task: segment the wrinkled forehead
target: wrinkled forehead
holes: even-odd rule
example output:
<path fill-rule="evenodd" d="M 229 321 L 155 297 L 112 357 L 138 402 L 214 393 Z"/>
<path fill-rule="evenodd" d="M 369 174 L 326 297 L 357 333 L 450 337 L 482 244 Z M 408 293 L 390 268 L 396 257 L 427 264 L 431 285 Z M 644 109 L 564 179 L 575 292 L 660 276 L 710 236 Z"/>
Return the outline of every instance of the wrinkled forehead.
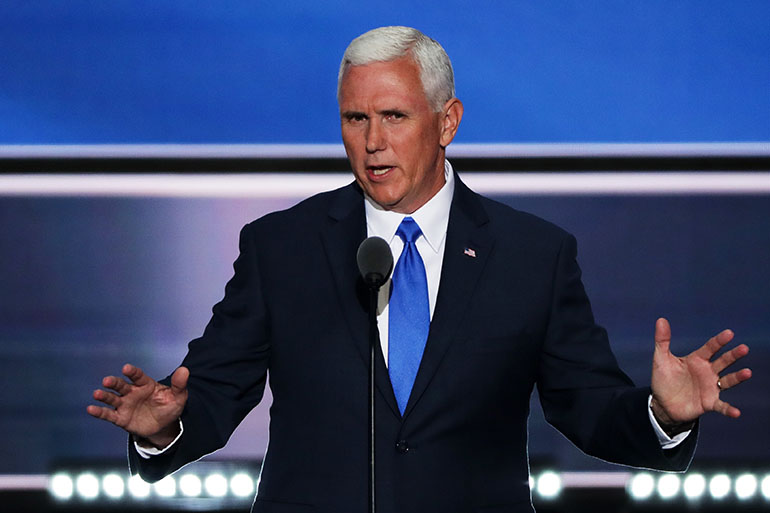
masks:
<path fill-rule="evenodd" d="M 424 90 L 416 65 L 410 59 L 399 59 L 394 61 L 378 62 L 356 66 L 352 66 L 345 72 L 338 97 L 340 109 L 361 111 L 373 109 L 378 110 L 404 110 L 417 111 L 430 108 L 430 103 Z"/>
<path fill-rule="evenodd" d="M 343 98 L 350 99 L 351 96 L 380 96 L 409 98 L 416 102 L 429 102 L 423 85 L 419 68 L 416 62 L 409 56 L 387 61 L 377 61 L 365 64 L 348 66 L 342 77 L 338 99 L 342 104 Z"/>

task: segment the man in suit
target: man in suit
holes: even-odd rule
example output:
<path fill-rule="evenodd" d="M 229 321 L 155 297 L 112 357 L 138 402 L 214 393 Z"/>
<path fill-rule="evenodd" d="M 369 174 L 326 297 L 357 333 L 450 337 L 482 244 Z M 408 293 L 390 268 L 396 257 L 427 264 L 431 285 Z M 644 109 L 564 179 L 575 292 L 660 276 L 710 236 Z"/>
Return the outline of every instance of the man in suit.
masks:
<path fill-rule="evenodd" d="M 726 329 L 693 353 L 680 359 L 669 353 L 670 329 L 664 318 L 657 321 L 651 387 L 636 388 L 618 368 L 604 330 L 595 324 L 580 278 L 574 238 L 556 226 L 472 193 L 445 161 L 445 149 L 455 136 L 464 110 L 455 96 L 451 63 L 439 44 L 412 28 L 386 27 L 358 36 L 347 49 L 340 68 L 338 94 L 343 140 L 355 179 L 352 185 L 307 199 L 291 209 L 267 215 L 243 228 L 234 274 L 202 337 L 191 342 L 184 362 L 165 383 L 157 383 L 131 364 L 122 368 L 127 379 L 107 376 L 93 397 L 107 406 L 89 406 L 88 413 L 128 430 L 131 468 L 153 481 L 224 445 L 237 424 L 261 399 L 268 375 L 273 396 L 269 442 L 253 512 L 363 511 L 367 504 L 367 395 L 368 355 L 366 291 L 356 265 L 356 249 L 368 234 L 385 238 L 398 262 L 392 279 L 381 290 L 377 313 L 382 346 L 376 362 L 377 508 L 388 513 L 531 511 L 527 455 L 527 420 L 530 396 L 536 384 L 547 420 L 588 454 L 622 464 L 677 470 L 686 468 L 694 452 L 698 416 L 712 410 L 736 418 L 741 412 L 719 399 L 719 392 L 751 377 L 748 369 L 721 374 L 749 350 L 742 344 L 713 358 L 734 336 Z"/>

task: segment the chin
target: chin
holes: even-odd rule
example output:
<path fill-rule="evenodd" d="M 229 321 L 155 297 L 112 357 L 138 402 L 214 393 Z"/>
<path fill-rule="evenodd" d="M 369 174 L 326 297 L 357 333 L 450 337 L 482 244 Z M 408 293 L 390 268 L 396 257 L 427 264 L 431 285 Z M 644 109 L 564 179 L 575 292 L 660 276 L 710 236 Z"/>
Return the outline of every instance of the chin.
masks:
<path fill-rule="evenodd" d="M 389 209 L 397 205 L 397 204 L 404 199 L 396 194 L 389 193 L 391 191 L 383 191 L 381 187 L 369 185 L 365 190 L 370 197 L 379 205 Z"/>
<path fill-rule="evenodd" d="M 376 203 L 381 207 L 386 210 L 393 210 L 396 205 L 393 201 L 389 201 L 377 196 L 370 196 L 374 201 Z"/>

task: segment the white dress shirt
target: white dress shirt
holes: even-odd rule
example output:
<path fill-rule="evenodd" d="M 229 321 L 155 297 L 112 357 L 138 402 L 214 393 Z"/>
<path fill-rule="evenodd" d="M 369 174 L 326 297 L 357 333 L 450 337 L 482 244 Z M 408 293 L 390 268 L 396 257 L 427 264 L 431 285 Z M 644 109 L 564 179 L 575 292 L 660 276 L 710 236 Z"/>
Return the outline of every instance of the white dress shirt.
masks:
<path fill-rule="evenodd" d="M 421 229 L 422 235 L 416 240 L 416 245 L 425 266 L 427 279 L 430 313 L 432 319 L 436 303 L 443 260 L 449 213 L 454 191 L 454 177 L 452 168 L 449 162 L 445 160 L 445 184 L 431 199 L 416 211 L 410 215 Z M 390 244 L 395 266 L 404 246 L 402 239 L 395 234 L 402 221 L 407 215 L 383 209 L 370 198 L 365 196 L 365 207 L 367 226 L 367 235 L 380 237 Z M 383 355 L 387 366 L 388 359 L 389 311 L 388 304 L 392 283 L 391 278 L 381 287 L 378 300 L 378 324 Z"/>

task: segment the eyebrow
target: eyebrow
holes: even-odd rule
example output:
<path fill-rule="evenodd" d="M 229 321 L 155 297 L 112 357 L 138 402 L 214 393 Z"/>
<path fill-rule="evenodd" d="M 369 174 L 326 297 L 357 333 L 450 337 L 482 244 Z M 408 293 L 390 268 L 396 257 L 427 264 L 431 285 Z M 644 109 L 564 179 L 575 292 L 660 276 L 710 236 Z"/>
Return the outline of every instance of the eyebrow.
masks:
<path fill-rule="evenodd" d="M 349 110 L 347 111 L 343 111 L 340 115 L 344 118 L 349 118 L 358 116 L 369 117 L 364 113 L 359 111 Z"/>
<path fill-rule="evenodd" d="M 385 115 L 399 115 L 406 116 L 407 114 L 408 113 L 404 110 L 398 109 L 386 109 L 382 111 L 381 110 L 380 114 Z"/>
<path fill-rule="evenodd" d="M 388 108 L 377 112 L 378 115 L 382 115 L 386 116 L 391 115 L 397 115 L 408 116 L 408 111 L 401 109 Z M 341 117 L 348 118 L 356 116 L 369 117 L 366 113 L 359 111 L 349 110 L 341 112 Z"/>

